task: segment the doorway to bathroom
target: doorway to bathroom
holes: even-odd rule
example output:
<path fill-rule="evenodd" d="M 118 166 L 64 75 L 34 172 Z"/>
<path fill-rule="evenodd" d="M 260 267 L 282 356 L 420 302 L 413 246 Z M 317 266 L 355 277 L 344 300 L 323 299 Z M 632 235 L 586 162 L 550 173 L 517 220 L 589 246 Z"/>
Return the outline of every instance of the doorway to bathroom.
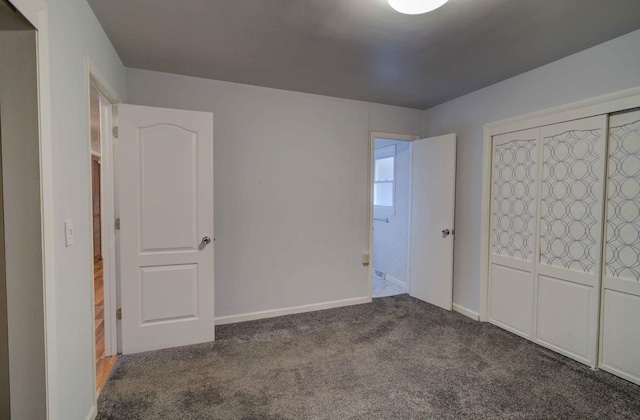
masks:
<path fill-rule="evenodd" d="M 448 310 L 452 310 L 453 277 L 456 153 L 457 134 L 452 133 L 430 138 L 419 139 L 415 136 L 371 132 L 370 155 L 370 254 L 371 292 L 372 299 L 406 293 L 413 297 Z"/>
<path fill-rule="evenodd" d="M 390 136 L 374 138 L 373 228 L 372 277 L 372 298 L 408 293 L 409 269 L 411 185 L 411 140 L 418 137 Z"/>

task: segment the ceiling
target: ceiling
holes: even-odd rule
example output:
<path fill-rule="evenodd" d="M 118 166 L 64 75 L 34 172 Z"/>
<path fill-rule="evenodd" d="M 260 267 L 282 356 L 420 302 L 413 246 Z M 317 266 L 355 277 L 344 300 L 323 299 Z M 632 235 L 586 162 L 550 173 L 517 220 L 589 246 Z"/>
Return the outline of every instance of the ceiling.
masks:
<path fill-rule="evenodd" d="M 403 15 L 393 11 L 385 0 L 88 0 L 90 4 L 125 65 L 131 67 L 353 99 L 424 109 L 481 88 L 640 28 L 640 0 L 453 0 L 433 12 L 422 15 Z"/>

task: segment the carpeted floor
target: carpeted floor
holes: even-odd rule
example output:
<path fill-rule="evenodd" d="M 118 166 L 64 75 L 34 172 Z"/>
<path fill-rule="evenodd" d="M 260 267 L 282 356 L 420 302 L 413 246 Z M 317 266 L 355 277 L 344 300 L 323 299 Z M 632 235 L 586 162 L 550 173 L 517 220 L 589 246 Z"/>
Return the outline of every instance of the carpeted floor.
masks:
<path fill-rule="evenodd" d="M 486 323 L 478 323 L 460 315 L 442 310 L 404 295 L 376 299 L 369 304 L 217 327 L 215 343 L 159 351 L 121 357 L 99 400 L 99 419 L 335 419 L 498 418 L 640 418 L 640 387 L 602 371 L 596 371 Z"/>

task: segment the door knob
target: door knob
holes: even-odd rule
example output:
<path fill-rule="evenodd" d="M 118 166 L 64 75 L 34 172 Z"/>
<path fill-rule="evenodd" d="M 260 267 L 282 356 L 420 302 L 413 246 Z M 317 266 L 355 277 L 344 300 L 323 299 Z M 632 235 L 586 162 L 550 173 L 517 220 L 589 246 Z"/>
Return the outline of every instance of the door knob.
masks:
<path fill-rule="evenodd" d="M 451 233 L 450 229 L 446 229 L 442 230 L 442 237 L 445 238 L 449 235 L 451 234 Z"/>
<path fill-rule="evenodd" d="M 201 241 L 202 245 L 203 248 L 211 242 L 211 238 L 207 236 L 204 236 Z"/>

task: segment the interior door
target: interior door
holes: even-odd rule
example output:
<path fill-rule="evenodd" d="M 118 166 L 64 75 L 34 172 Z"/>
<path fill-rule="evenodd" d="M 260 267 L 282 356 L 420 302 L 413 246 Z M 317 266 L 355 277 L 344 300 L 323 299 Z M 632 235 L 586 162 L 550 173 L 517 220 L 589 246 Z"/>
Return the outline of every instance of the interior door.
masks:
<path fill-rule="evenodd" d="M 209 113 L 128 105 L 118 105 L 120 133 L 118 147 L 119 173 L 121 291 L 122 321 L 122 349 L 125 354 L 214 341 L 214 258 L 213 239 L 213 115 Z"/>
<path fill-rule="evenodd" d="M 534 335 L 534 278 L 536 233 L 538 152 L 540 132 L 539 128 L 531 129 L 494 136 L 492 140 L 492 160 L 491 241 L 488 314 L 490 322 L 528 339 L 532 339 Z"/>
<path fill-rule="evenodd" d="M 442 136 L 412 141 L 411 231 L 410 270 L 410 295 L 414 297 L 448 310 L 452 310 L 453 280 L 453 263 L 456 157 L 456 134 L 448 134 Z"/>
<path fill-rule="evenodd" d="M 612 116 L 609 125 L 609 147 L 605 241 L 601 311 L 600 368 L 640 385 L 640 303 L 640 222 L 640 111 L 636 111 Z"/>
<path fill-rule="evenodd" d="M 541 141 L 538 194 L 538 234 L 535 288 L 535 342 L 591 366 L 596 367 L 597 336 L 603 220 L 603 210 L 607 115 L 593 117 L 541 127 Z"/>

